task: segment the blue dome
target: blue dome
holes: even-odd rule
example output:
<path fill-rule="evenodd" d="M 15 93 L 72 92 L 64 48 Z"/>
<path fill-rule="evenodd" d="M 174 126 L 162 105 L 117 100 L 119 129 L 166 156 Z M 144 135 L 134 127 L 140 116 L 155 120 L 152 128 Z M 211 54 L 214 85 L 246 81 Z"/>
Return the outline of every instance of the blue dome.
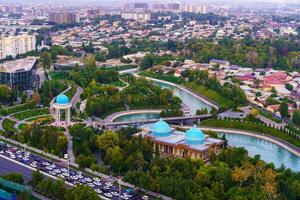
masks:
<path fill-rule="evenodd" d="M 203 132 L 194 125 L 193 127 L 186 132 L 185 141 L 186 144 L 191 145 L 203 144 L 204 140 L 205 140 L 205 136 Z"/>
<path fill-rule="evenodd" d="M 56 98 L 56 103 L 62 105 L 68 104 L 69 102 L 69 98 L 64 94 L 59 94 Z"/>
<path fill-rule="evenodd" d="M 156 137 L 165 137 L 170 135 L 171 134 L 171 130 L 170 126 L 166 122 L 161 119 L 153 125 L 151 130 L 152 134 Z"/>

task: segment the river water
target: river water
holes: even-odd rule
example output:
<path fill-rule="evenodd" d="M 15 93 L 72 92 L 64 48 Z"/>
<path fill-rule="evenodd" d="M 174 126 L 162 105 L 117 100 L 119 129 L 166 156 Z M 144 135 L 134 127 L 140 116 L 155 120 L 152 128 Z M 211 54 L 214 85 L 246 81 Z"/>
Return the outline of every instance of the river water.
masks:
<path fill-rule="evenodd" d="M 287 167 L 295 171 L 300 171 L 300 158 L 283 148 L 278 145 L 271 142 L 250 136 L 236 134 L 232 134 L 226 133 L 226 137 L 230 146 L 243 147 L 248 150 L 250 156 L 253 156 L 259 154 L 262 160 L 269 163 L 272 162 L 276 167 L 280 167 L 283 163 Z M 192 95 L 174 86 L 165 83 L 157 82 L 155 83 L 163 88 L 168 88 L 173 90 L 174 95 L 182 99 L 182 102 L 191 108 L 191 114 L 194 115 L 198 109 L 207 108 L 209 112 L 212 108 Z M 143 113 L 141 114 L 132 114 L 121 116 L 114 121 L 144 120 L 145 119 L 158 119 L 160 114 L 154 113 Z"/>

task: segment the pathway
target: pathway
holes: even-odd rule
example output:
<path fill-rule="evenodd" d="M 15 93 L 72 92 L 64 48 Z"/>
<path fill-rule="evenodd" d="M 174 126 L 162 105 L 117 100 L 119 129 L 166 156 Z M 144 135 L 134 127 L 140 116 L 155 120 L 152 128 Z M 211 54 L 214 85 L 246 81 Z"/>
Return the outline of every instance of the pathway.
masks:
<path fill-rule="evenodd" d="M 68 157 L 70 160 L 70 162 L 75 163 L 75 159 L 73 151 L 73 143 L 72 136 L 69 131 L 68 127 L 65 127 L 66 131 L 64 133 L 65 135 L 68 139 L 68 146 L 67 151 Z"/>
<path fill-rule="evenodd" d="M 268 118 L 267 118 L 260 114 L 259 114 L 254 118 L 258 119 L 267 125 L 267 126 L 277 128 L 275 129 L 280 129 L 285 127 L 287 124 L 283 122 L 282 123 L 278 123 Z M 254 108 L 251 106 L 245 106 L 240 108 L 246 115 L 249 115 L 250 113 L 251 108 Z M 262 112 L 266 112 L 264 111 L 262 110 Z"/>

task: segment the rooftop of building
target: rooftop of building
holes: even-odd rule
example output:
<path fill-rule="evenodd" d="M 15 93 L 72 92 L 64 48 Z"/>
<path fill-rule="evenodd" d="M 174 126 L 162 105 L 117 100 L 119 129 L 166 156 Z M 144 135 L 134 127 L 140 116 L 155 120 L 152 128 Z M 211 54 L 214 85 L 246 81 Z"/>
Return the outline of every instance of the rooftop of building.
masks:
<path fill-rule="evenodd" d="M 29 71 L 33 68 L 35 63 L 36 63 L 36 59 L 33 57 L 26 57 L 28 58 L 11 61 L 8 61 L 1 64 L 0 65 L 0 72 L 14 73 L 19 72 L 25 71 Z"/>

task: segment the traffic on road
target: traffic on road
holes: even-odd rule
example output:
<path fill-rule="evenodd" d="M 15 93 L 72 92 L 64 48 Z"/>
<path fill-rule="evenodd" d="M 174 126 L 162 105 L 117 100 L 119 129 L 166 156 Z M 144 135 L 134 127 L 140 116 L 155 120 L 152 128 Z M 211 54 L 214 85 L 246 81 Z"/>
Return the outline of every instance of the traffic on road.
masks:
<path fill-rule="evenodd" d="M 13 160 L 17 162 L 22 163 L 27 166 L 40 171 L 57 178 L 61 179 L 70 184 L 75 185 L 79 184 L 83 184 L 87 185 L 91 187 L 100 195 L 109 199 L 117 200 L 118 199 L 127 200 L 148 199 L 148 197 L 137 193 L 131 190 L 126 190 L 115 185 L 109 181 L 87 175 L 78 170 L 68 169 L 63 166 L 53 162 L 53 161 L 44 158 L 31 153 L 30 152 L 5 143 L 0 143 L 0 155 Z"/>

